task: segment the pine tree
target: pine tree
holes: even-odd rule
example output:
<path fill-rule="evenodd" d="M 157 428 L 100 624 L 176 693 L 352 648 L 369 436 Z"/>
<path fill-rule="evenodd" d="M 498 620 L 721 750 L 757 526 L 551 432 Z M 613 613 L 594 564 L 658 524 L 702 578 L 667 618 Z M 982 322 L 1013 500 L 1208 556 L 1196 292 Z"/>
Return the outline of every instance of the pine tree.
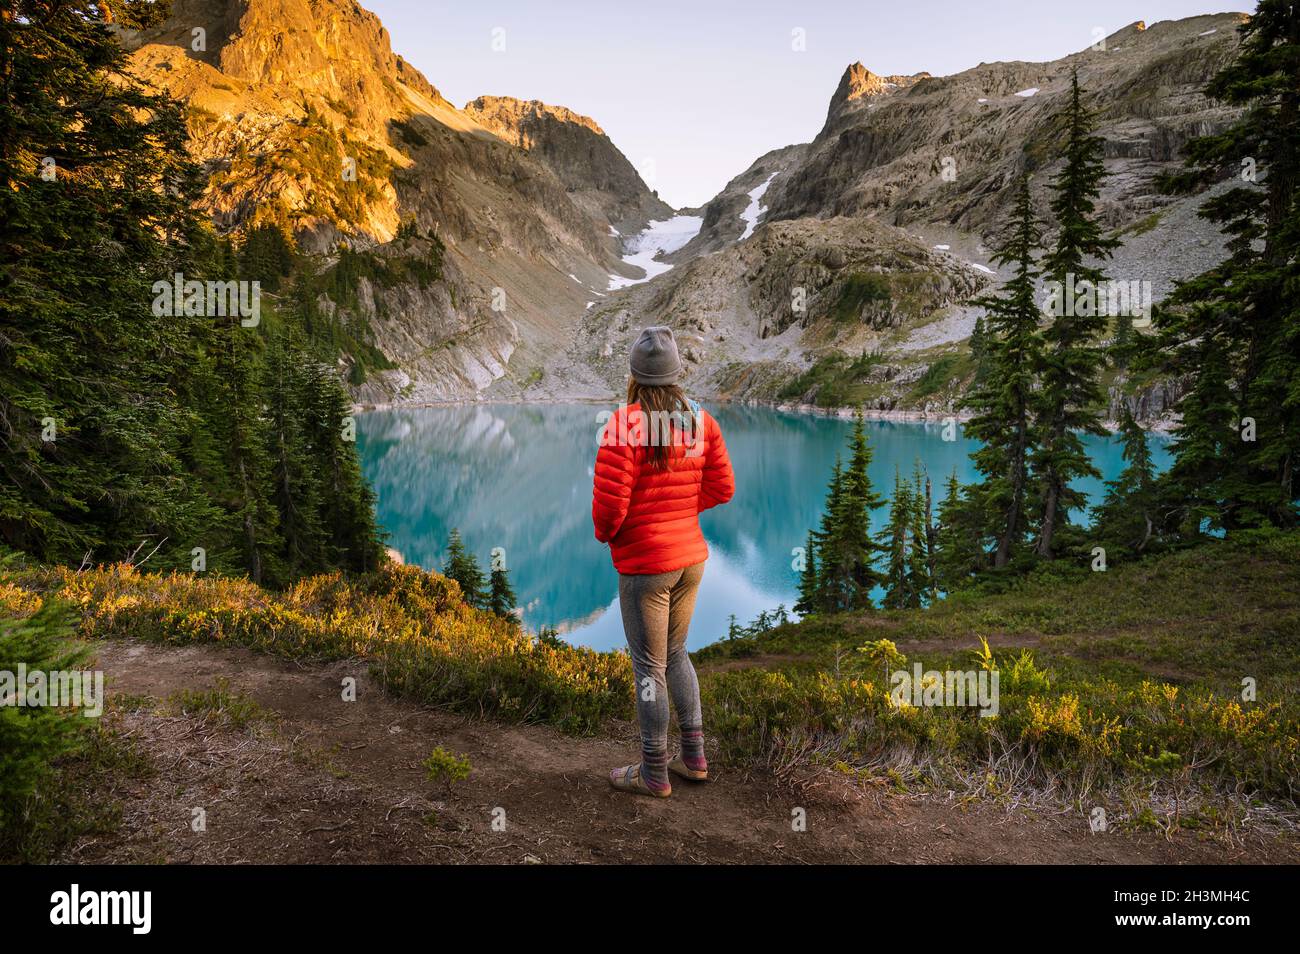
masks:
<path fill-rule="evenodd" d="M 910 479 L 903 479 L 897 469 L 888 522 L 879 537 L 884 550 L 886 567 L 882 605 L 887 608 L 920 608 L 934 596 L 925 512 L 923 476 L 918 466 Z"/>
<path fill-rule="evenodd" d="M 305 418 L 306 438 L 319 471 L 320 522 L 327 528 L 326 568 L 336 567 L 358 572 L 373 570 L 379 565 L 383 554 L 382 539 L 375 521 L 375 495 L 362 473 L 356 447 L 352 402 L 336 371 L 322 362 L 303 355 L 303 402 L 309 409 Z"/>
<path fill-rule="evenodd" d="M 951 593 L 966 585 L 984 565 L 984 552 L 979 529 L 986 521 L 977 503 L 963 489 L 954 470 L 946 483 L 946 495 L 940 506 L 933 585 L 938 590 Z"/>
<path fill-rule="evenodd" d="M 884 581 L 877 564 L 884 549 L 872 534 L 870 526 L 871 512 L 885 503 L 873 489 L 868 472 L 872 455 L 861 414 L 856 417 L 849 443 L 850 457 L 847 467 L 837 458 L 828 490 L 825 507 L 818 530 L 812 535 L 818 561 L 815 569 L 816 593 L 813 611 L 838 612 L 868 608 L 872 605 L 871 592 Z"/>
<path fill-rule="evenodd" d="M 0 724 L 0 856 L 8 859 L 27 854 L 29 844 L 40 841 L 41 830 L 61 806 L 62 800 L 52 796 L 51 776 L 57 760 L 75 753 L 85 744 L 92 720 L 85 719 L 78 710 L 56 705 L 16 705 L 11 697 L 5 703 Z M 11 678 L 21 665 L 33 672 L 51 673 L 86 668 L 89 652 L 85 646 L 74 641 L 74 614 L 70 605 L 47 597 L 30 616 L 0 615 L 0 672 Z"/>
<path fill-rule="evenodd" d="M 841 457 L 837 456 L 828 485 L 824 508 L 818 529 L 812 532 L 812 538 L 819 562 L 815 575 L 815 596 L 812 602 L 813 612 L 838 612 L 847 608 L 848 594 L 847 580 L 850 572 L 849 564 L 843 553 L 839 537 L 845 505 L 844 475 Z"/>
<path fill-rule="evenodd" d="M 1293 528 L 1298 522 L 1295 471 L 1300 450 L 1300 284 L 1295 268 L 1300 222 L 1300 6 L 1284 0 L 1261 0 L 1254 14 L 1240 26 L 1240 55 L 1216 75 L 1205 91 L 1209 97 L 1243 110 L 1240 120 L 1224 132 L 1189 142 L 1186 171 L 1166 181 L 1172 191 L 1188 190 L 1231 176 L 1240 182 L 1203 203 L 1200 215 L 1217 223 L 1228 238 L 1228 259 L 1176 289 L 1156 315 L 1159 351 L 1151 363 L 1166 374 L 1195 376 L 1197 384 L 1180 406 L 1183 416 L 1174 450 L 1177 460 L 1162 483 L 1163 496 L 1176 514 L 1169 521 L 1196 537 L 1203 522 L 1226 530 L 1266 524 Z M 1254 440 L 1243 440 L 1243 421 L 1254 420 Z"/>
<path fill-rule="evenodd" d="M 262 289 L 273 292 L 278 291 L 283 281 L 293 273 L 295 261 L 293 245 L 280 226 L 272 223 L 264 223 L 247 231 L 239 252 L 239 271 L 241 278 L 259 281 Z"/>
<path fill-rule="evenodd" d="M 1127 465 L 1117 480 L 1107 482 L 1107 494 L 1093 512 L 1093 533 L 1107 545 L 1107 550 L 1120 549 L 1139 554 L 1145 550 L 1155 529 L 1154 500 L 1155 473 L 1146 434 L 1125 405 L 1121 418 L 1119 435 L 1123 445 L 1123 458 Z"/>
<path fill-rule="evenodd" d="M 1028 178 L 1023 178 L 1016 197 L 1010 235 L 994 252 L 994 260 L 1014 268 L 1000 295 L 980 297 L 973 303 L 986 309 L 988 317 L 983 345 L 985 377 L 964 402 L 975 414 L 966 425 L 966 432 L 981 442 L 971 457 L 982 478 L 978 491 L 990 514 L 990 526 L 982 528 L 978 538 L 992 537 L 994 550 L 992 560 L 995 569 L 1007 566 L 1029 530 L 1028 499 L 1030 464 L 1033 451 L 1033 411 L 1037 370 L 1043 359 L 1043 345 L 1038 329 L 1040 313 L 1034 298 L 1038 272 L 1034 259 L 1040 236 L 1033 210 Z"/>
<path fill-rule="evenodd" d="M 1174 462 L 1160 481 L 1159 495 L 1165 503 L 1158 516 L 1162 531 L 1190 539 L 1200 539 L 1203 525 L 1222 529 L 1226 523 L 1224 505 L 1232 492 L 1233 472 L 1230 466 L 1236 452 L 1237 433 L 1233 428 L 1237 404 L 1230 385 L 1228 360 L 1222 347 L 1213 342 L 1199 342 L 1190 346 L 1200 355 L 1200 366 L 1192 389 L 1178 404 L 1182 419 L 1172 446 Z"/>
<path fill-rule="evenodd" d="M 927 470 L 924 475 L 922 516 L 925 542 L 926 564 L 926 577 L 929 584 L 930 595 L 933 599 L 938 577 L 937 571 L 938 529 L 934 517 L 932 480 Z"/>
<path fill-rule="evenodd" d="M 927 605 L 934 598 L 933 555 L 930 542 L 931 529 L 928 508 L 929 481 L 918 459 L 914 467 L 911 491 L 911 546 L 909 552 L 909 577 L 916 596 L 916 605 Z"/>
<path fill-rule="evenodd" d="M 516 596 L 510 584 L 506 568 L 502 566 L 493 566 L 490 572 L 490 585 L 486 608 L 493 613 L 503 618 L 514 619 L 517 600 Z"/>
<path fill-rule="evenodd" d="M 1137 344 L 1132 315 L 1126 312 L 1115 317 L 1113 337 L 1109 351 L 1110 358 L 1115 367 L 1122 370 L 1127 368 L 1131 361 Z"/>
<path fill-rule="evenodd" d="M 485 582 L 482 571 L 475 557 L 465 547 L 458 529 L 453 528 L 450 533 L 446 560 L 444 562 L 444 576 L 459 583 L 463 600 L 473 607 L 481 609 L 486 608 L 488 597 L 484 590 Z"/>
<path fill-rule="evenodd" d="M 909 484 L 903 481 L 896 468 L 893 496 L 891 501 L 888 522 L 880 536 L 886 555 L 885 589 L 882 604 L 885 608 L 906 608 L 920 605 L 919 596 L 915 593 L 911 577 L 912 563 L 909 550 L 916 544 L 913 535 L 915 505 Z"/>
<path fill-rule="evenodd" d="M 321 518 L 321 474 L 312 456 L 306 429 L 309 411 L 306 377 L 300 355 L 290 346 L 287 336 L 282 333 L 271 337 L 267 348 L 262 389 L 266 402 L 266 439 L 270 470 L 268 478 L 272 499 L 279 513 L 279 535 L 282 542 L 282 557 L 289 577 L 325 569 L 331 562 L 325 554 L 326 529 Z"/>
<path fill-rule="evenodd" d="M 220 338 L 214 342 L 214 375 L 216 383 L 212 393 L 209 423 L 229 470 L 223 498 L 236 524 L 235 544 L 252 581 L 275 585 L 287 579 L 282 557 L 283 543 L 279 533 L 280 515 L 274 496 L 274 468 L 270 450 L 274 439 L 269 420 L 262 414 L 261 340 L 240 325 L 238 317 L 230 317 L 219 325 Z"/>
<path fill-rule="evenodd" d="M 1071 291 L 1100 290 L 1105 274 L 1089 263 L 1110 257 L 1119 240 L 1105 237 L 1096 214 L 1096 201 L 1105 172 L 1102 139 L 1093 134 L 1094 112 L 1084 105 L 1076 71 L 1072 78 L 1070 100 L 1062 116 L 1066 135 L 1064 167 L 1053 180 L 1051 209 L 1058 227 L 1056 242 L 1043 259 L 1044 276 L 1052 283 L 1059 312 L 1044 330 L 1045 347 L 1037 399 L 1038 445 L 1032 464 L 1040 485 L 1039 502 L 1041 516 L 1036 554 L 1050 560 L 1056 553 L 1058 532 L 1068 523 L 1069 511 L 1082 505 L 1086 498 L 1070 484 L 1078 478 L 1099 476 L 1082 443 L 1080 433 L 1104 434 L 1098 409 L 1102 399 L 1098 376 L 1105 357 L 1096 342 L 1108 326 L 1101 295 L 1071 297 Z"/>
<path fill-rule="evenodd" d="M 849 593 L 846 610 L 871 607 L 871 592 L 883 582 L 883 575 L 876 566 L 884 548 L 874 539 L 870 525 L 872 512 L 884 506 L 885 501 L 873 488 L 869 474 L 869 468 L 873 455 L 865 430 L 863 417 L 860 411 L 855 417 L 849 443 L 850 459 L 844 474 L 844 508 L 839 520 L 839 542 L 847 561 Z"/>
<path fill-rule="evenodd" d="M 102 13 L 104 22 L 117 24 L 140 30 L 147 29 L 161 25 L 171 13 L 173 0 L 110 0 L 95 0 L 94 5 Z"/>
<path fill-rule="evenodd" d="M 987 351 L 988 331 L 984 315 L 978 315 L 972 329 L 968 344 L 976 368 L 972 383 L 977 386 L 983 382 L 988 372 L 987 363 Z"/>

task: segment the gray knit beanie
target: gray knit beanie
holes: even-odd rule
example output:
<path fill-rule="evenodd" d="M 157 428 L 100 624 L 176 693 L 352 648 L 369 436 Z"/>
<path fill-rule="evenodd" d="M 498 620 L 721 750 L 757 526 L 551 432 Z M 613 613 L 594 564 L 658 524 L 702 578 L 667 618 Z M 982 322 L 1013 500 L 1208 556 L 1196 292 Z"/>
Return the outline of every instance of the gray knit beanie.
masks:
<path fill-rule="evenodd" d="M 667 327 L 659 326 L 644 329 L 634 344 L 630 356 L 631 375 L 638 383 L 655 386 L 675 384 L 682 373 L 682 364 L 672 331 Z"/>

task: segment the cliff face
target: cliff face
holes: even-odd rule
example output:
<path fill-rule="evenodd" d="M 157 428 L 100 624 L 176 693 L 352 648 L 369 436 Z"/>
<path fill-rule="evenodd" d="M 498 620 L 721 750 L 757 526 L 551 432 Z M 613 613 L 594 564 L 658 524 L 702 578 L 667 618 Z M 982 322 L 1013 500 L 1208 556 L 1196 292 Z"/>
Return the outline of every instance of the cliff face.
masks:
<path fill-rule="evenodd" d="M 1235 53 L 1242 14 L 1222 14 L 1157 23 L 1149 29 L 1139 22 L 1108 37 L 1101 45 L 1048 63 L 987 63 L 951 76 L 876 77 L 856 63 L 847 70 L 832 101 L 826 125 L 808 149 L 805 161 L 771 189 L 769 221 L 809 216 L 872 215 L 902 225 L 912 222 L 945 222 L 971 233 L 986 235 L 1009 204 L 1008 184 L 1023 172 L 1050 171 L 1060 140 L 1051 118 L 1061 108 L 1075 70 L 1098 117 L 1097 133 L 1106 141 L 1112 179 L 1103 198 L 1108 223 L 1119 228 L 1165 201 L 1156 194 L 1154 178 L 1179 156 L 1181 146 L 1193 136 L 1225 127 L 1236 114 L 1203 98 L 1202 87 Z M 1037 192 L 1046 188 L 1048 176 L 1035 176 Z"/>
<path fill-rule="evenodd" d="M 567 120 L 572 114 L 559 110 L 525 146 L 499 122 L 491 130 L 445 101 L 433 84 L 391 51 L 388 33 L 376 17 L 351 0 L 176 0 L 170 18 L 155 30 L 122 33 L 138 76 L 187 103 L 193 151 L 210 173 L 205 201 L 219 227 L 235 231 L 270 220 L 287 228 L 305 251 L 322 255 L 325 268 L 339 247 L 380 249 L 385 257 L 420 254 L 394 239 L 403 222 L 413 234 L 438 236 L 447 246 L 441 287 L 367 287 L 353 302 L 321 302 L 347 320 L 361 321 L 365 337 L 399 369 L 381 372 L 355 389 L 367 400 L 468 397 L 509 372 L 511 359 L 539 362 L 581 312 L 584 293 L 569 276 L 579 275 L 603 288 L 606 274 L 620 268 L 609 215 L 636 228 L 662 208 L 598 128 Z M 564 159 L 570 149 L 599 151 L 586 165 Z M 559 131 L 571 127 L 582 141 L 575 144 Z"/>

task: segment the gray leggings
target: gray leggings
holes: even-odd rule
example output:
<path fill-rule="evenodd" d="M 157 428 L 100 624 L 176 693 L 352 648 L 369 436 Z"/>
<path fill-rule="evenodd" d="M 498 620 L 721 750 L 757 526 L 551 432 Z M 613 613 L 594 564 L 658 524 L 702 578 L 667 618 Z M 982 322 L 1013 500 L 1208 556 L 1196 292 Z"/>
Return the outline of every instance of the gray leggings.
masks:
<path fill-rule="evenodd" d="M 669 720 L 669 694 L 677 711 L 679 726 L 684 729 L 698 729 L 702 722 L 697 676 L 686 650 L 687 633 L 704 567 L 704 562 L 675 571 L 651 575 L 619 575 L 619 601 L 636 684 L 637 710 L 644 752 L 666 751 Z"/>

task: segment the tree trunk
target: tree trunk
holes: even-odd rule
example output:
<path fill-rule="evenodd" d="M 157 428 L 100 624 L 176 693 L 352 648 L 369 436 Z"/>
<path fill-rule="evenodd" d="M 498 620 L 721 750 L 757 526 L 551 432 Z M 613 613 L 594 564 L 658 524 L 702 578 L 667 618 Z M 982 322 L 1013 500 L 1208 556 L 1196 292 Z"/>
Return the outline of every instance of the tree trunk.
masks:
<path fill-rule="evenodd" d="M 1025 478 L 1024 465 L 1027 439 L 1026 428 L 1022 420 L 1018 425 L 1015 449 L 1009 469 L 1009 477 L 1012 488 L 1012 499 L 1007 512 L 1003 532 L 999 537 L 994 563 L 995 568 L 1002 568 L 1008 565 L 1012 543 L 1019 529 L 1018 524 L 1023 502 Z"/>
<path fill-rule="evenodd" d="M 936 578 L 937 531 L 933 521 L 932 498 L 932 482 L 927 472 L 925 483 L 925 511 L 926 533 L 926 555 L 927 569 L 932 586 Z"/>
<path fill-rule="evenodd" d="M 1046 484 L 1046 491 L 1044 495 L 1044 507 L 1042 527 L 1036 551 L 1038 556 L 1048 560 L 1053 559 L 1053 542 L 1059 497 L 1059 489 L 1054 475 L 1049 475 Z"/>

